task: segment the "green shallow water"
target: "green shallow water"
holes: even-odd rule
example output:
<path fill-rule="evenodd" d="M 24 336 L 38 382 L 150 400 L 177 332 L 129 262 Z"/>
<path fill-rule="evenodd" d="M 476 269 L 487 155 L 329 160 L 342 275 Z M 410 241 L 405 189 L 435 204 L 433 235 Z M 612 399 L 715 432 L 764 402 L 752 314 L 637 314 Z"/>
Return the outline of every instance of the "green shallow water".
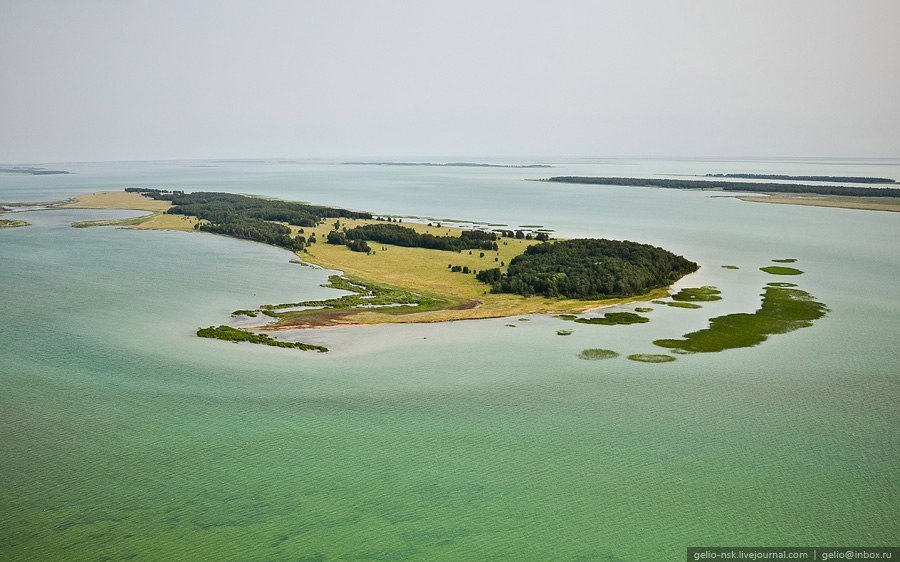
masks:
<path fill-rule="evenodd" d="M 620 213 L 636 197 L 633 227 L 613 226 L 634 239 L 664 243 L 641 235 L 640 216 L 656 215 L 674 246 L 705 267 L 682 286 L 716 286 L 728 297 L 692 311 L 659 306 L 648 324 L 579 328 L 566 338 L 554 334 L 572 323 L 538 315 L 508 331 L 509 319 L 430 325 L 325 330 L 296 337 L 331 348 L 328 355 L 194 338 L 196 327 L 227 322 L 232 311 L 277 302 L 330 298 L 341 293 L 319 287 L 329 272 L 289 264 L 290 255 L 274 248 L 209 235 L 68 228 L 68 222 L 117 214 L 69 211 L 27 214 L 32 227 L 0 231 L 0 560 L 682 560 L 687 545 L 896 544 L 900 468 L 899 359 L 894 345 L 900 330 L 896 215 L 747 204 L 686 195 L 685 212 L 698 206 L 709 216 L 702 228 L 719 235 L 708 239 L 670 217 L 674 194 L 643 190 L 611 193 L 614 204 L 590 207 L 557 230 L 586 231 L 590 213 Z M 759 289 L 772 278 L 759 270 L 773 255 L 796 255 L 804 265 L 803 286 L 832 310 L 810 328 L 774 336 L 756 348 L 680 356 L 670 364 L 628 362 L 627 355 L 651 352 L 653 340 L 705 328 L 710 318 L 759 308 Z M 797 224 L 776 248 L 766 235 L 746 238 L 772 224 Z M 586 362 L 577 356 L 585 348 L 615 349 L 621 357 Z M 536 212 L 494 218 L 513 225 L 539 217 Z M 447 209 L 443 214 L 470 218 L 464 209 Z M 740 265 L 740 272 L 720 269 L 725 262 Z M 476 170 L 463 177 L 488 183 Z"/>

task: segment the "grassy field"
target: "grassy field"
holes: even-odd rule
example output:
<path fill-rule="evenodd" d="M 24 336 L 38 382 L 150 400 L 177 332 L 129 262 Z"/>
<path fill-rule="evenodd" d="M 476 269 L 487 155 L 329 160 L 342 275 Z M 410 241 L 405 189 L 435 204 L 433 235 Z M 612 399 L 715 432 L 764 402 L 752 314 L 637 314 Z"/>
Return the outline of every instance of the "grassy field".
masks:
<path fill-rule="evenodd" d="M 137 193 L 120 191 L 108 192 L 104 191 L 76 196 L 73 200 L 62 203 L 57 207 L 64 208 L 109 209 L 128 209 L 154 211 L 162 212 L 172 206 L 168 201 L 159 201 L 144 197 Z"/>
<path fill-rule="evenodd" d="M 350 251 L 346 246 L 326 244 L 327 233 L 333 229 L 335 220 L 329 220 L 324 224 L 311 228 L 290 227 L 294 233 L 301 233 L 308 238 L 314 233 L 318 241 L 297 254 L 302 260 L 329 269 L 339 270 L 350 280 L 403 292 L 410 292 L 443 304 L 422 309 L 393 307 L 389 310 L 354 309 L 350 315 L 346 310 L 318 325 L 435 322 L 455 320 L 502 317 L 541 313 L 579 313 L 590 309 L 640 300 L 649 300 L 669 296 L 666 288 L 657 289 L 641 297 L 600 300 L 561 299 L 490 293 L 489 287 L 475 279 L 475 272 L 496 267 L 505 270 L 511 260 L 537 241 L 511 238 L 498 239 L 498 251 L 467 250 L 460 253 L 371 243 L 373 254 Z M 119 224 L 133 228 L 175 230 L 193 230 L 197 218 L 163 214 L 171 205 L 165 201 L 158 201 L 129 192 L 99 192 L 80 196 L 62 206 L 69 208 L 135 209 L 153 211 L 151 215 L 119 222 L 108 221 L 102 224 Z M 402 225 L 423 233 L 445 236 L 459 236 L 463 230 L 458 228 L 430 226 L 404 221 Z M 286 314 L 270 328 L 281 329 L 299 325 L 310 327 L 308 314 L 299 319 Z M 347 228 L 381 222 L 360 219 L 340 219 L 340 229 Z M 470 273 L 452 272 L 449 266 L 469 267 Z"/>
<path fill-rule="evenodd" d="M 341 270 L 348 278 L 404 289 L 445 302 L 442 308 L 423 311 L 392 311 L 361 310 L 336 321 L 337 323 L 372 324 L 383 323 L 430 322 L 499 317 L 538 313 L 564 313 L 581 312 L 597 307 L 666 296 L 668 291 L 661 288 L 641 298 L 594 300 L 559 299 L 490 293 L 488 286 L 476 280 L 474 272 L 497 267 L 504 271 L 512 258 L 520 254 L 535 241 L 509 238 L 498 240 L 499 251 L 473 251 L 453 252 L 370 243 L 374 253 L 369 255 L 351 251 L 345 246 L 331 245 L 323 242 L 334 224 L 333 220 L 314 228 L 303 229 L 308 238 L 313 231 L 320 242 L 309 246 L 299 256 L 304 260 L 327 268 Z M 459 236 L 463 229 L 404 222 L 402 224 L 419 232 L 447 236 Z M 350 228 L 378 221 L 343 219 L 340 226 Z M 467 266 L 472 272 L 467 274 L 450 271 L 449 265 Z M 291 322 L 287 320 L 279 323 L 280 327 L 291 327 Z M 301 229 L 291 227 L 296 233 Z"/>

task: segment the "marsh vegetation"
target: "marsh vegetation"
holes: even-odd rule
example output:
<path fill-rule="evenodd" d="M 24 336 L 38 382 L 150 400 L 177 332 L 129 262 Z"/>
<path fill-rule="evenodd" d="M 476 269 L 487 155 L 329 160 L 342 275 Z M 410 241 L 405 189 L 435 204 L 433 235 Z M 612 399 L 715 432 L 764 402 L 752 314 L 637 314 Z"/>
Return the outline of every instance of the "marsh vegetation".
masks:
<path fill-rule="evenodd" d="M 615 358 L 620 354 L 612 350 L 600 348 L 589 348 L 581 351 L 578 355 L 579 358 L 585 360 L 601 360 Z"/>
<path fill-rule="evenodd" d="M 314 345 L 297 342 L 289 342 L 279 341 L 266 335 L 258 334 L 223 325 L 216 327 L 211 326 L 207 328 L 198 329 L 196 335 L 200 337 L 218 339 L 235 343 L 244 342 L 286 348 L 293 348 L 303 350 L 314 350 L 320 352 L 328 352 L 327 348 L 323 346 Z"/>
<path fill-rule="evenodd" d="M 765 267 L 761 267 L 760 270 L 773 275 L 800 275 L 804 272 L 796 268 L 781 266 L 767 266 Z"/>
<path fill-rule="evenodd" d="M 628 359 L 633 361 L 649 363 L 664 363 L 676 361 L 676 358 L 669 355 L 659 354 L 632 354 L 627 356 Z"/>
<path fill-rule="evenodd" d="M 738 313 L 712 318 L 708 328 L 686 334 L 680 339 L 661 339 L 653 342 L 658 346 L 686 352 L 715 352 L 758 345 L 772 335 L 787 333 L 802 328 L 811 326 L 814 321 L 824 316 L 828 309 L 807 292 L 793 288 L 766 286 L 762 294 L 762 306 L 755 313 Z"/>

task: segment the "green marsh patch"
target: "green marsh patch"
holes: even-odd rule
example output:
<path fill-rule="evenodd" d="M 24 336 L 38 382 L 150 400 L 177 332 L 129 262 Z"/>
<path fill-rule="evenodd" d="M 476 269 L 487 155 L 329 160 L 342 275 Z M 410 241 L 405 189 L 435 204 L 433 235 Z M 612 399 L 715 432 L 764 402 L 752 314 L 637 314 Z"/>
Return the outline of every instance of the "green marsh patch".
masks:
<path fill-rule="evenodd" d="M 605 314 L 601 317 L 594 317 L 586 318 L 568 314 L 559 315 L 558 318 L 569 321 L 573 321 L 577 323 L 587 324 L 608 325 L 625 325 L 643 323 L 649 322 L 649 318 L 644 317 L 634 313 L 626 312 L 611 312 Z"/>
<path fill-rule="evenodd" d="M 299 342 L 285 342 L 276 340 L 266 335 L 257 334 L 227 326 L 221 325 L 217 327 L 211 327 L 198 329 L 197 336 L 201 337 L 218 339 L 235 343 L 242 342 L 246 342 L 286 348 L 294 348 L 302 350 L 314 350 L 320 352 L 328 352 L 327 348 L 322 346 L 307 344 Z"/>
<path fill-rule="evenodd" d="M 619 354 L 613 350 L 598 348 L 589 348 L 581 351 L 578 355 L 579 358 L 585 360 L 601 360 L 615 358 L 619 356 Z"/>
<path fill-rule="evenodd" d="M 725 269 L 734 270 L 738 270 L 739 268 L 738 266 L 734 265 L 722 265 L 721 267 Z"/>
<path fill-rule="evenodd" d="M 764 289 L 762 307 L 754 313 L 738 313 L 712 318 L 708 328 L 683 335 L 683 339 L 664 339 L 653 341 L 658 346 L 686 352 L 715 352 L 758 345 L 772 335 L 786 333 L 802 328 L 811 326 L 814 321 L 824 316 L 828 310 L 824 304 L 819 302 L 807 292 L 794 288 L 768 286 Z"/>
<path fill-rule="evenodd" d="M 560 336 L 567 336 L 571 335 L 574 331 L 570 330 L 561 329 L 556 331 L 556 334 Z"/>
<path fill-rule="evenodd" d="M 794 283 L 786 282 L 771 282 L 766 284 L 768 285 L 766 286 L 775 287 L 780 287 L 784 288 L 791 287 L 797 287 L 798 285 Z"/>
<path fill-rule="evenodd" d="M 716 287 L 708 286 L 702 286 L 704 287 L 684 288 L 672 296 L 673 301 L 688 302 L 707 302 L 721 300 L 721 292 Z"/>
<path fill-rule="evenodd" d="M 31 225 L 27 221 L 7 219 L 0 219 L 0 229 L 7 228 L 25 227 Z"/>
<path fill-rule="evenodd" d="M 770 261 L 777 263 L 794 263 L 798 260 L 795 258 L 781 258 L 779 259 L 773 259 Z"/>
<path fill-rule="evenodd" d="M 648 363 L 665 363 L 674 361 L 677 359 L 669 355 L 659 354 L 634 354 L 626 356 L 629 360 Z"/>
<path fill-rule="evenodd" d="M 771 274 L 776 275 L 799 275 L 803 274 L 803 271 L 790 267 L 780 266 L 768 266 L 760 268 L 764 272 Z"/>
<path fill-rule="evenodd" d="M 650 312 L 654 309 L 650 307 L 637 307 L 636 306 L 635 311 L 639 313 L 645 313 Z"/>

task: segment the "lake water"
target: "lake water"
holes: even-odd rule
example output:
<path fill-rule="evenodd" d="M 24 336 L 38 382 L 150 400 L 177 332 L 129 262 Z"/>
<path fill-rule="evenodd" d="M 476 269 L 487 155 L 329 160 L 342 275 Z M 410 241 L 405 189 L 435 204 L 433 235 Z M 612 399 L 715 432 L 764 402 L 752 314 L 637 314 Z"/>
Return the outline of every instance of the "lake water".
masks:
<path fill-rule="evenodd" d="M 725 298 L 694 311 L 654 305 L 647 324 L 624 326 L 580 325 L 545 316 L 412 326 L 361 327 L 303 333 L 301 340 L 330 346 L 328 355 L 208 340 L 193 336 L 197 327 L 226 322 L 230 311 L 269 303 L 326 298 L 337 292 L 320 287 L 329 272 L 290 264 L 291 254 L 269 246 L 201 233 L 69 228 L 75 220 L 129 216 L 134 212 L 74 210 L 15 213 L 31 227 L 0 230 L 0 558 L 15 560 L 683 560 L 688 545 L 871 545 L 900 543 L 900 350 L 900 213 L 748 203 L 711 193 L 645 188 L 552 184 L 523 181 L 553 175 L 666 176 L 734 172 L 900 177 L 900 160 L 594 160 L 550 161 L 552 169 L 343 166 L 333 162 L 280 161 L 47 164 L 76 173 L 53 176 L 0 175 L 0 202 L 55 200 L 86 192 L 135 186 L 253 193 L 382 213 L 520 225 L 540 224 L 562 236 L 623 238 L 659 245 L 699 262 L 703 268 L 677 286 L 715 285 Z M 664 365 L 627 361 L 625 354 L 665 352 L 651 342 L 703 328 L 711 316 L 756 310 L 766 282 L 794 281 L 831 309 L 810 328 L 775 337 L 755 348 L 682 356 Z M 777 278 L 758 270 L 775 258 L 796 258 L 800 277 Z M 595 347 L 617 350 L 620 359 L 581 361 L 579 351 Z"/>

